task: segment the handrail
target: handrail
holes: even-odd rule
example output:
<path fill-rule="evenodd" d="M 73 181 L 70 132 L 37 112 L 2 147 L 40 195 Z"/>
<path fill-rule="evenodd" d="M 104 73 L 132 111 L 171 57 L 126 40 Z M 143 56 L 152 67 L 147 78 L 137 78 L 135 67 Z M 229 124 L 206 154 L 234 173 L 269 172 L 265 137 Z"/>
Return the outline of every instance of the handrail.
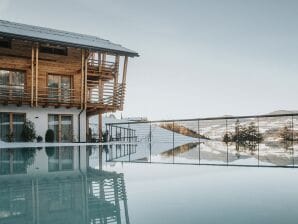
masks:
<path fill-rule="evenodd" d="M 212 117 L 199 118 L 187 119 L 182 119 L 156 120 L 138 121 L 125 122 L 113 123 L 107 123 L 110 124 L 130 124 L 149 123 L 155 123 L 172 122 L 176 122 L 195 121 L 203 121 L 222 120 L 226 120 L 245 119 L 250 119 L 265 118 L 284 117 L 298 116 L 298 113 L 287 113 L 283 114 L 272 114 L 258 115 L 240 116 L 230 116 Z"/>

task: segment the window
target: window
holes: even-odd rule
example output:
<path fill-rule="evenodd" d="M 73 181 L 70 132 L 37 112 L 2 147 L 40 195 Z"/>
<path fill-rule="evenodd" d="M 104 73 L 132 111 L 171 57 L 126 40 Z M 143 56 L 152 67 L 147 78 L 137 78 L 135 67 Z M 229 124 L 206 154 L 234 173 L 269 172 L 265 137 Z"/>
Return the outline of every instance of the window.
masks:
<path fill-rule="evenodd" d="M 22 96 L 24 92 L 25 80 L 25 73 L 21 71 L 20 71 L 0 70 L 0 89 L 2 94 L 6 94 L 14 96 Z"/>
<path fill-rule="evenodd" d="M 41 45 L 40 48 L 40 52 L 43 53 L 51 54 L 62 55 L 67 56 L 68 52 L 67 53 L 67 49 L 68 48 L 59 46 L 45 45 Z"/>
<path fill-rule="evenodd" d="M 73 168 L 73 149 L 74 148 L 65 146 L 66 147 L 59 147 L 54 149 L 54 154 L 48 158 L 48 168 L 49 172 L 58 171 L 72 170 Z"/>
<path fill-rule="evenodd" d="M 71 76 L 55 75 L 48 75 L 48 92 L 49 98 L 55 100 L 55 101 L 70 102 L 71 98 Z"/>
<path fill-rule="evenodd" d="M 0 48 L 11 48 L 11 39 L 6 38 L 2 37 L 0 37 Z"/>
<path fill-rule="evenodd" d="M 25 153 L 23 150 L 17 149 L 1 149 L 0 152 L 0 175 L 15 174 L 19 174 L 26 173 L 27 169 L 27 165 L 26 160 L 28 158 L 24 158 Z"/>
<path fill-rule="evenodd" d="M 25 121 L 25 114 L 19 113 L 10 113 L 6 112 L 8 113 L 0 113 L 0 139 L 3 141 L 14 141 L 19 142 L 17 141 L 22 141 L 22 135 L 23 125 Z"/>
<path fill-rule="evenodd" d="M 48 118 L 48 128 L 53 130 L 54 132 L 55 141 L 58 142 L 72 142 L 73 140 L 73 120 L 72 115 L 60 115 L 54 114 L 56 115 L 49 115 Z"/>

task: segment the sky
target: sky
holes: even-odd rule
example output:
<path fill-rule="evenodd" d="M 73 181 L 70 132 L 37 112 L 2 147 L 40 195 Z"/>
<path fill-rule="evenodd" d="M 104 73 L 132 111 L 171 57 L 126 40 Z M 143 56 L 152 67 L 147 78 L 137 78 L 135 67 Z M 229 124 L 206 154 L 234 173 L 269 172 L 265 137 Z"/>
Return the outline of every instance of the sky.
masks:
<path fill-rule="evenodd" d="M 278 110 L 298 110 L 298 104 L 298 1 L 294 0 L 190 0 L 186 1 L 176 0 L 152 0 L 148 1 L 138 0 L 53 0 L 49 1 L 33 0 L 0 0 L 0 19 L 94 35 L 122 45 L 139 53 L 141 57 L 129 59 L 127 83 L 127 92 L 123 115 L 125 117 L 147 117 L 151 119 L 172 119 L 193 118 L 228 115 L 249 115 L 262 114 Z"/>

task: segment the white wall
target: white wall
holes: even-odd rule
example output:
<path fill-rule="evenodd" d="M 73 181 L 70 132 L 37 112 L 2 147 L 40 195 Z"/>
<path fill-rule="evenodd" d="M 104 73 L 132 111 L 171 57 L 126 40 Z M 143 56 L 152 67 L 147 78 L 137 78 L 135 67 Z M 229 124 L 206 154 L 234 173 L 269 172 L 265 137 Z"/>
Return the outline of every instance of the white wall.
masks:
<path fill-rule="evenodd" d="M 79 129 L 78 120 L 79 114 L 81 110 L 72 108 L 68 109 L 64 108 L 55 108 L 51 107 L 43 108 L 32 108 L 28 106 L 26 106 L 18 107 L 13 105 L 9 105 L 7 106 L 1 106 L 0 108 L 0 112 L 7 112 L 26 113 L 26 119 L 32 121 L 35 125 L 36 130 L 36 134 L 41 136 L 45 139 L 45 134 L 48 128 L 48 115 L 51 114 L 65 114 L 72 115 L 73 117 L 73 132 L 75 137 L 74 141 L 79 141 Z M 83 111 L 80 117 L 81 117 L 80 128 L 81 142 L 85 142 L 86 140 L 86 111 Z"/>

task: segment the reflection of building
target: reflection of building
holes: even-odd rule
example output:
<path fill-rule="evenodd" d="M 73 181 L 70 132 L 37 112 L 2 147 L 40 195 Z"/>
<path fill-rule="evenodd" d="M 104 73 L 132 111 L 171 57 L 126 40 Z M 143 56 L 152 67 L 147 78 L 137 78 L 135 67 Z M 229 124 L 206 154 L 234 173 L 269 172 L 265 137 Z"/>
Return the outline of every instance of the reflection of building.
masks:
<path fill-rule="evenodd" d="M 69 223 L 73 224 L 92 223 L 129 223 L 125 185 L 123 174 L 93 169 L 87 166 L 87 159 L 86 149 L 72 149 L 68 148 L 61 151 L 54 149 L 54 153 L 48 156 L 45 149 L 40 150 L 36 150 L 28 163 L 22 154 L 26 154 L 23 149 L 9 150 L 1 150 L 0 157 L 0 223 L 47 223 L 64 224 Z"/>

